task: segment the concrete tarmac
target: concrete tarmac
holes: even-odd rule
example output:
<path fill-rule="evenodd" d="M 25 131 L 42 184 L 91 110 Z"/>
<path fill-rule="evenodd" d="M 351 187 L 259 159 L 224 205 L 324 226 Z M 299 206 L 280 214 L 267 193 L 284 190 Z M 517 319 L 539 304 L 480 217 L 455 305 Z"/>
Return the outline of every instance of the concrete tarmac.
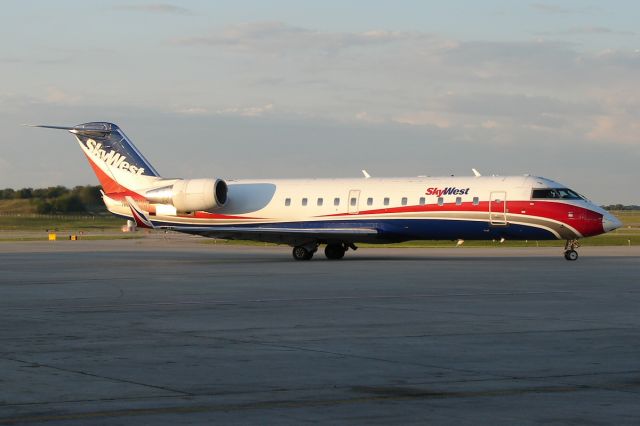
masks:
<path fill-rule="evenodd" d="M 634 247 L 581 248 L 579 261 L 567 262 L 558 249 L 361 249 L 339 261 L 327 261 L 320 253 L 310 262 L 294 262 L 288 248 L 234 246 L 202 244 L 199 239 L 150 239 L 137 240 L 0 243 L 0 424 L 308 424 L 559 424 L 640 424 L 640 250 Z"/>

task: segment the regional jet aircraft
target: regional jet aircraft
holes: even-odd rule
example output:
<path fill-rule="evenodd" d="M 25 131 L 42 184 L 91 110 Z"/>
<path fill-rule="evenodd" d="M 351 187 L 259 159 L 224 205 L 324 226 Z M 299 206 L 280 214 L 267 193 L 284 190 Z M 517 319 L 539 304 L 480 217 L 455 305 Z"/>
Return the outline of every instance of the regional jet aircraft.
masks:
<path fill-rule="evenodd" d="M 135 221 L 138 227 L 169 230 L 208 237 L 281 243 L 292 246 L 294 260 L 310 260 L 321 244 L 328 259 L 342 259 L 348 249 L 356 250 L 356 243 L 393 243 L 411 240 L 566 240 L 564 255 L 567 260 L 577 260 L 578 239 L 611 231 L 622 225 L 618 219 L 576 192 L 549 179 L 533 176 L 484 176 L 450 177 L 332 179 L 224 180 L 219 178 L 187 179 L 162 178 L 116 124 L 106 122 L 91 122 L 70 127 L 34 126 L 67 130 L 75 136 L 102 186 L 105 205 L 115 215 Z"/>

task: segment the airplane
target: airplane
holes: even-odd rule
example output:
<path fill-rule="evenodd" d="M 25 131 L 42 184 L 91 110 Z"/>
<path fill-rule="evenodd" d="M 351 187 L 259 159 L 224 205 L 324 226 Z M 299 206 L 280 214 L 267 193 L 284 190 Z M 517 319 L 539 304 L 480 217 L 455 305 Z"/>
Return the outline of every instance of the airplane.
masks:
<path fill-rule="evenodd" d="M 321 244 L 328 260 L 342 259 L 348 249 L 357 250 L 357 243 L 394 243 L 415 240 L 565 240 L 564 257 L 571 262 L 577 260 L 578 239 L 612 231 L 623 225 L 617 218 L 578 193 L 552 180 L 535 176 L 482 176 L 473 168 L 473 177 L 373 178 L 364 170 L 365 179 L 304 179 L 242 180 L 214 178 L 192 179 L 163 178 L 117 125 L 107 122 L 90 122 L 70 127 L 39 125 L 33 127 L 67 130 L 74 135 L 103 188 L 102 197 L 107 209 L 113 214 L 135 222 L 137 227 L 168 230 L 214 238 L 260 241 L 291 245 L 294 260 L 310 260 Z"/>

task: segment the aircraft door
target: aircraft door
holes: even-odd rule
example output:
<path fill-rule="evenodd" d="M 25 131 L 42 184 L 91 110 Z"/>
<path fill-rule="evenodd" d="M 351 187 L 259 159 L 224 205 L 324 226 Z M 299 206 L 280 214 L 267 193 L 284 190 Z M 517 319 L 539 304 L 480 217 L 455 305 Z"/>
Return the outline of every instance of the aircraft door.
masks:
<path fill-rule="evenodd" d="M 494 191 L 490 193 L 489 210 L 489 219 L 491 225 L 507 225 L 506 210 L 506 191 Z"/>
<path fill-rule="evenodd" d="M 347 201 L 348 203 L 348 213 L 351 214 L 355 214 L 359 213 L 359 204 L 360 190 L 350 190 L 349 193 L 349 197 Z"/>

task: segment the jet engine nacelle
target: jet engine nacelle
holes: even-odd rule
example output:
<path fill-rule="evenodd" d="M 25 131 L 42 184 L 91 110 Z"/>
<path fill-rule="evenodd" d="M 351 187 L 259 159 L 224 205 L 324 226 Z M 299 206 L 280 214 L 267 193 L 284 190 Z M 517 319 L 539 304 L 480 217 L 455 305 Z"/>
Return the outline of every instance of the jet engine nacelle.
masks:
<path fill-rule="evenodd" d="M 187 179 L 183 180 L 179 180 L 169 186 L 148 191 L 144 196 L 152 203 L 165 204 L 169 204 L 175 207 L 176 211 L 182 213 L 197 211 L 205 211 L 215 209 L 224 206 L 227 200 L 227 193 L 228 189 L 225 181 L 218 179 Z"/>

